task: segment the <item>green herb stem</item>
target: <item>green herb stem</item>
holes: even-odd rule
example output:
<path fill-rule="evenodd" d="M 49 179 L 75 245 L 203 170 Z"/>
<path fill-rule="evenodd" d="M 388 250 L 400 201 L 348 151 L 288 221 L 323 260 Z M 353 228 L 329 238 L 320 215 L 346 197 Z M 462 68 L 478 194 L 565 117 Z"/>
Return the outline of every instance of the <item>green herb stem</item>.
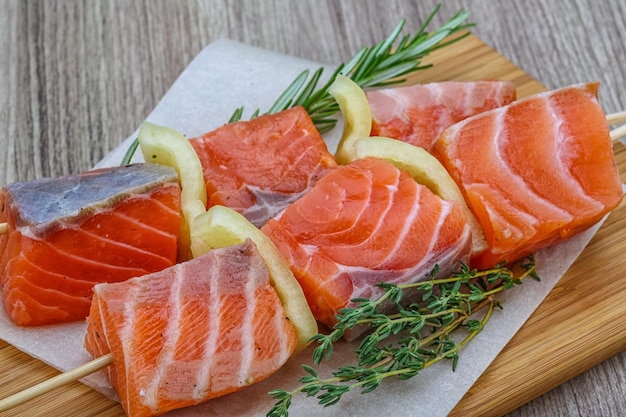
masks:
<path fill-rule="evenodd" d="M 501 266 L 482 271 L 472 270 L 463 265 L 459 272 L 445 278 L 436 278 L 437 267 L 431 272 L 432 280 L 400 285 L 385 283 L 378 284 L 385 291 L 376 301 L 363 298 L 353 300 L 354 306 L 342 309 L 337 316 L 337 322 L 329 334 L 318 334 L 311 339 L 318 344 L 313 353 L 313 364 L 330 359 L 334 350 L 334 344 L 350 329 L 360 326 L 367 326 L 372 331 L 364 337 L 355 349 L 356 365 L 341 366 L 327 378 L 320 378 L 315 369 L 307 365 L 302 366 L 308 375 L 299 379 L 302 385 L 291 391 L 279 389 L 269 392 L 277 402 L 267 415 L 273 417 L 286 417 L 293 397 L 300 393 L 316 397 L 322 406 L 334 405 L 348 392 L 359 388 L 363 394 L 373 391 L 387 378 L 396 377 L 402 380 L 412 378 L 422 370 L 445 359 L 451 360 L 453 371 L 457 367 L 460 350 L 465 346 L 486 326 L 495 308 L 500 308 L 502 304 L 495 299 L 496 294 L 520 284 L 528 277 L 538 279 L 534 260 L 531 256 L 511 269 Z M 403 300 L 406 289 L 411 289 L 412 300 Z M 480 311 L 485 311 L 480 319 L 472 319 Z M 380 310 L 384 305 L 386 310 L 390 304 L 394 311 Z M 452 338 L 461 329 L 465 331 L 458 337 Z M 398 337 L 390 339 L 393 334 Z"/>

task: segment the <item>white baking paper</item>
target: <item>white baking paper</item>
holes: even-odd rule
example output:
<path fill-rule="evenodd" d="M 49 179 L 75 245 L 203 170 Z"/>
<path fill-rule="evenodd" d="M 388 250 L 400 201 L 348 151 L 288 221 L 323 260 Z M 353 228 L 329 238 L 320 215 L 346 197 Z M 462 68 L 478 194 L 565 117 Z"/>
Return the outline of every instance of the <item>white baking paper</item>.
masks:
<path fill-rule="evenodd" d="M 450 363 L 441 363 L 427 369 L 409 381 L 386 380 L 375 393 L 362 395 L 357 392 L 346 394 L 340 403 L 328 408 L 320 407 L 313 398 L 296 397 L 290 411 L 293 416 L 370 416 L 388 415 L 414 417 L 423 416 L 436 417 L 448 414 L 550 291 L 588 243 L 600 225 L 568 241 L 535 254 L 541 282 L 528 280 L 521 286 L 506 292 L 500 297 L 505 310 L 495 311 L 486 328 L 463 350 L 456 372 L 452 372 Z M 247 116 L 258 107 L 264 111 L 303 69 L 318 69 L 318 64 L 222 39 L 206 47 L 190 64 L 148 117 L 149 121 L 175 128 L 189 137 L 197 136 L 227 122 L 234 109 L 244 104 Z M 77 323 L 31 328 L 19 328 L 10 321 L 4 310 L 0 308 L 0 337 L 25 352 L 62 371 L 73 369 L 91 359 L 83 346 L 85 323 Z M 274 403 L 267 391 L 279 388 L 290 390 L 299 385 L 298 380 L 304 374 L 299 364 L 311 364 L 311 346 L 270 378 L 243 391 L 210 401 L 202 405 L 169 413 L 173 416 L 264 416 Z M 352 363 L 353 344 L 339 342 L 332 362 L 319 365 L 319 376 L 330 375 L 333 365 Z M 85 379 L 85 383 L 111 397 L 116 396 L 100 372 Z M 98 167 L 118 164 L 135 134 L 99 163 Z M 330 151 L 334 152 L 341 129 L 341 124 L 326 138 Z M 138 153 L 133 161 L 141 161 Z M 330 75 L 331 69 L 326 69 L 326 76 Z"/>

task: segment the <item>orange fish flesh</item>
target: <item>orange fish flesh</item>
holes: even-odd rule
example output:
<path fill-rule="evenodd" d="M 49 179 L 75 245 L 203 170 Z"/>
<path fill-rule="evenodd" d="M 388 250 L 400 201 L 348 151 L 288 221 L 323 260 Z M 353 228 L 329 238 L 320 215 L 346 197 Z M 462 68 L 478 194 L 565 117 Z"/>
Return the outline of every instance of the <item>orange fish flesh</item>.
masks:
<path fill-rule="evenodd" d="M 277 217 L 268 221 L 261 229 L 274 243 L 290 265 L 296 278 L 300 283 L 316 320 L 332 328 L 336 321 L 335 316 L 341 308 L 353 306 L 352 299 L 360 297 L 376 299 L 383 293 L 376 285 L 381 282 L 403 283 L 426 279 L 436 264 L 443 275 L 457 268 L 460 261 L 467 260 L 470 251 L 471 233 L 464 210 L 457 203 L 445 201 L 412 179 L 408 173 L 381 159 L 363 158 L 337 168 L 318 181 L 311 191 L 292 204 Z M 351 339 L 357 336 L 356 332 L 346 338 Z"/>
<path fill-rule="evenodd" d="M 175 263 L 180 220 L 180 189 L 175 171 L 169 168 L 148 164 L 138 164 L 129 166 L 105 169 L 62 178 L 46 179 L 7 185 L 0 192 L 1 211 L 0 222 L 7 222 L 7 233 L 0 237 L 0 268 L 3 304 L 11 319 L 18 325 L 33 326 L 84 319 L 89 311 L 93 285 L 100 282 L 118 281 L 163 269 Z"/>
<path fill-rule="evenodd" d="M 106 369 L 107 376 L 115 389 L 128 416 L 137 417 L 160 415 L 168 411 L 193 405 L 242 389 L 271 375 L 288 360 L 298 341 L 297 332 L 285 315 L 277 294 L 270 284 L 268 271 L 262 258 L 250 239 L 241 244 L 212 250 L 201 256 L 156 273 L 118 283 L 96 285 L 85 344 L 88 351 L 96 357 L 112 352 L 115 364 Z"/>
<path fill-rule="evenodd" d="M 329 170 L 336 166 L 334 158 L 329 152 L 326 145 L 306 111 L 300 106 L 274 114 L 261 116 L 249 121 L 243 121 L 227 124 L 202 136 L 189 140 L 199 156 L 203 169 L 207 192 L 207 209 L 215 205 L 223 205 L 235 210 L 243 215 L 253 224 L 260 226 L 308 190 Z"/>
<path fill-rule="evenodd" d="M 464 82 L 451 81 L 371 90 L 366 93 L 372 114 L 372 136 L 382 136 L 401 140 L 430 151 L 441 133 L 446 128 L 470 116 L 508 104 L 516 98 L 515 84 L 508 81 L 488 81 Z"/>
<path fill-rule="evenodd" d="M 539 94 L 464 120 L 447 129 L 441 136 L 434 149 L 434 153 L 454 178 L 483 229 L 489 246 L 487 250 L 473 259 L 472 264 L 479 268 L 486 268 L 501 262 L 514 261 L 535 251 L 569 237 L 593 225 L 620 203 L 623 193 L 618 170 L 615 161 L 606 118 L 597 98 L 599 83 L 586 83 Z"/>

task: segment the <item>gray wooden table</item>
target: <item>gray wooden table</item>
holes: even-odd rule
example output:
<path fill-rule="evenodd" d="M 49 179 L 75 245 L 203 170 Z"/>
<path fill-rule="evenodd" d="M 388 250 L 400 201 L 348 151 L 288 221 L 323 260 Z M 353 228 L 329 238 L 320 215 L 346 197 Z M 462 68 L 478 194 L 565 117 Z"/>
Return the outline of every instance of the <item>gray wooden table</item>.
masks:
<path fill-rule="evenodd" d="M 0 183 L 80 172 L 89 169 L 137 127 L 197 52 L 219 37 L 226 37 L 260 47 L 329 64 L 344 61 L 362 46 L 378 43 L 402 17 L 416 26 L 437 4 L 432 0 L 344 1 L 317 0 L 303 1 L 147 1 L 34 1 L 0 0 Z M 467 1 L 451 0 L 445 2 L 433 24 L 438 25 L 460 7 L 470 10 L 477 26 L 472 32 L 550 89 L 592 79 L 602 81 L 601 101 L 607 113 L 626 109 L 626 3 L 622 0 L 597 0 Z M 626 352 L 623 352 L 513 412 L 510 416 L 626 416 Z"/>

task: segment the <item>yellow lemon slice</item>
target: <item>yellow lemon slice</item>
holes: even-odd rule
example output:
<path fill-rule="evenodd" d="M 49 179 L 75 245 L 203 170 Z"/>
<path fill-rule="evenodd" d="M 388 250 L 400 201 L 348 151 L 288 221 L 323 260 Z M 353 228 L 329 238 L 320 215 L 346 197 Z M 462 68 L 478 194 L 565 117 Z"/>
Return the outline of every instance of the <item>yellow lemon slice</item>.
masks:
<path fill-rule="evenodd" d="M 338 74 L 329 89 L 329 93 L 337 102 L 344 118 L 344 123 L 342 135 L 335 156 L 337 163 L 342 164 L 346 164 L 354 159 L 354 142 L 359 139 L 370 136 L 372 120 L 371 113 L 368 100 L 363 90 L 353 81 L 348 77 Z"/>
<path fill-rule="evenodd" d="M 432 155 L 422 148 L 413 145 L 402 141 L 384 137 L 369 137 L 356 140 L 354 144 L 354 150 L 355 160 L 367 157 L 375 157 L 389 161 L 397 167 L 406 170 L 418 183 L 422 184 L 443 199 L 449 201 L 455 201 L 463 207 L 467 215 L 472 232 L 472 253 L 477 254 L 485 250 L 487 245 L 482 228 L 468 207 L 459 188 L 441 163 Z"/>
<path fill-rule="evenodd" d="M 284 308 L 285 314 L 297 330 L 299 337 L 299 341 L 293 355 L 298 353 L 307 346 L 310 338 L 318 333 L 317 323 L 309 307 L 301 287 L 291 271 L 290 267 L 273 243 L 263 232 L 252 224 L 243 216 L 237 212 L 224 206 L 214 206 L 193 220 L 191 231 L 192 251 L 195 258 L 210 250 L 240 243 L 249 238 L 255 243 L 269 270 L 271 283 L 278 295 Z"/>
<path fill-rule="evenodd" d="M 142 153 L 146 162 L 170 166 L 177 171 L 181 188 L 181 209 L 183 217 L 181 224 L 181 237 L 179 245 L 179 260 L 183 261 L 191 258 L 190 241 L 190 229 L 191 221 L 197 216 L 206 211 L 207 196 L 201 163 L 195 151 L 185 136 L 179 132 L 171 128 L 158 125 L 148 122 L 144 122 L 139 130 L 138 139 Z"/>

